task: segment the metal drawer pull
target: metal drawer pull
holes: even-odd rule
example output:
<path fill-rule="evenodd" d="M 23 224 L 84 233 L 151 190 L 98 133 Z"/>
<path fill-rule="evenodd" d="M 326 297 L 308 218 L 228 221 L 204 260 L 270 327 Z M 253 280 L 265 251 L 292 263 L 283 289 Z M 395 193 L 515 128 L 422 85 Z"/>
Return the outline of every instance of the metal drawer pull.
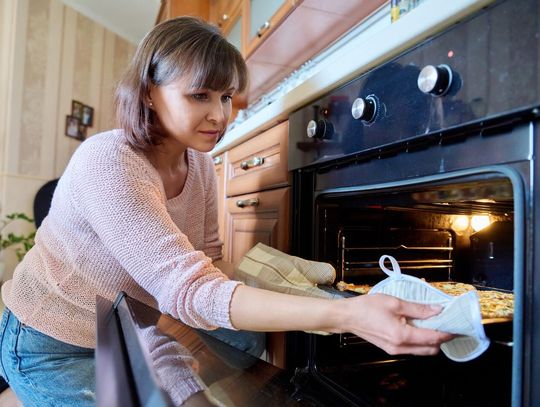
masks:
<path fill-rule="evenodd" d="M 264 32 L 270 28 L 270 22 L 268 21 L 266 21 L 259 29 L 257 32 L 257 35 L 260 39 L 264 33 Z"/>
<path fill-rule="evenodd" d="M 245 161 L 244 161 L 240 164 L 240 168 L 244 170 L 247 170 L 253 167 L 260 166 L 264 163 L 264 157 L 254 157 L 249 160 Z"/>
<path fill-rule="evenodd" d="M 240 208 L 249 207 L 249 206 L 254 207 L 259 205 L 259 199 L 257 198 L 252 198 L 250 199 L 240 200 L 236 201 L 236 206 Z"/>
<path fill-rule="evenodd" d="M 217 165 L 222 164 L 223 160 L 222 156 L 217 156 L 216 158 L 215 156 L 213 160 L 215 165 Z"/>

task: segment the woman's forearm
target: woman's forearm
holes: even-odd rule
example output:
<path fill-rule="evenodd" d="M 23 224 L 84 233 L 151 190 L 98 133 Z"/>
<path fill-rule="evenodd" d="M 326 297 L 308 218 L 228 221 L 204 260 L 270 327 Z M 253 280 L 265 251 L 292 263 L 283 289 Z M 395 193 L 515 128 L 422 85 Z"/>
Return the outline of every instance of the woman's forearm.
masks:
<path fill-rule="evenodd" d="M 236 289 L 231 302 L 231 322 L 237 329 L 257 331 L 315 330 L 321 330 L 335 333 L 338 324 L 335 306 L 335 300 L 330 300 L 284 294 L 241 285 Z"/>

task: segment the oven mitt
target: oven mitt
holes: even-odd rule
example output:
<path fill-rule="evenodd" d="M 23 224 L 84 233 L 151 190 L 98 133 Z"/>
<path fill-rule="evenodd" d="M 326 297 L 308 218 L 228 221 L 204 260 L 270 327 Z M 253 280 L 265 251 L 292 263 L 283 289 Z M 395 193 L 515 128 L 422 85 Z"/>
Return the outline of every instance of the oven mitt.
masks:
<path fill-rule="evenodd" d="M 409 321 L 413 326 L 437 330 L 458 335 L 461 335 L 441 345 L 441 349 L 445 355 L 453 361 L 462 362 L 471 360 L 482 354 L 488 347 L 490 342 L 485 334 L 481 319 L 481 312 L 478 297 L 475 291 L 471 291 L 456 297 L 448 295 L 433 287 L 421 279 L 408 275 L 402 274 L 398 262 L 392 256 L 382 255 L 379 261 L 380 267 L 389 277 L 375 285 L 368 294 L 384 293 L 411 302 L 426 304 L 436 304 L 442 306 L 443 310 L 437 315 L 425 320 L 414 319 Z M 390 260 L 392 267 L 391 271 L 385 266 L 385 260 Z"/>
<path fill-rule="evenodd" d="M 241 260 L 235 269 L 235 278 L 250 286 L 289 294 L 322 298 L 341 298 L 338 294 L 334 295 L 318 288 L 317 284 L 330 285 L 334 282 L 336 275 L 335 269 L 327 263 L 312 261 L 289 255 L 259 242 Z"/>

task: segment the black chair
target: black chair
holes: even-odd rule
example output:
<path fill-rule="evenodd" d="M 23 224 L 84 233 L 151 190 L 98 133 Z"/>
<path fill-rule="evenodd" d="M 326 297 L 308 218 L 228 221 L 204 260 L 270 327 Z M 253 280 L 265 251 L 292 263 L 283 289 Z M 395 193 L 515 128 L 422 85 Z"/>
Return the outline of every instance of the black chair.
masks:
<path fill-rule="evenodd" d="M 59 179 L 55 179 L 48 182 L 41 187 L 36 194 L 33 207 L 34 211 L 34 219 L 36 227 L 38 229 L 43 220 L 47 215 L 49 211 L 51 204 L 53 195 Z"/>

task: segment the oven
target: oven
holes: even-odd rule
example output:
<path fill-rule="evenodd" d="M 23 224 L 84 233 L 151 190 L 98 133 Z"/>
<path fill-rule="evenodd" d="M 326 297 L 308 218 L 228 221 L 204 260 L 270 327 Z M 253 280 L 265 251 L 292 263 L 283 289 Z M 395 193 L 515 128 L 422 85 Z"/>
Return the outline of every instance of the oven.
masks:
<path fill-rule="evenodd" d="M 540 406 L 540 358 L 540 274 L 535 253 L 540 240 L 536 202 L 540 113 L 540 4 L 534 0 L 500 1 L 366 73 L 295 112 L 290 115 L 289 166 L 293 176 L 292 254 L 334 264 L 339 280 L 360 284 L 374 284 L 386 277 L 377 266 L 380 255 L 389 254 L 397 258 L 403 272 L 433 281 L 452 281 L 472 284 L 479 290 L 496 290 L 514 293 L 514 318 L 486 319 L 483 325 L 491 343 L 487 351 L 475 360 L 464 363 L 452 362 L 443 355 L 429 357 L 391 356 L 353 335 L 294 334 L 287 337 L 288 364 L 297 367 L 297 382 L 308 376 L 327 392 L 335 396 L 337 405 L 409 406 Z"/>

